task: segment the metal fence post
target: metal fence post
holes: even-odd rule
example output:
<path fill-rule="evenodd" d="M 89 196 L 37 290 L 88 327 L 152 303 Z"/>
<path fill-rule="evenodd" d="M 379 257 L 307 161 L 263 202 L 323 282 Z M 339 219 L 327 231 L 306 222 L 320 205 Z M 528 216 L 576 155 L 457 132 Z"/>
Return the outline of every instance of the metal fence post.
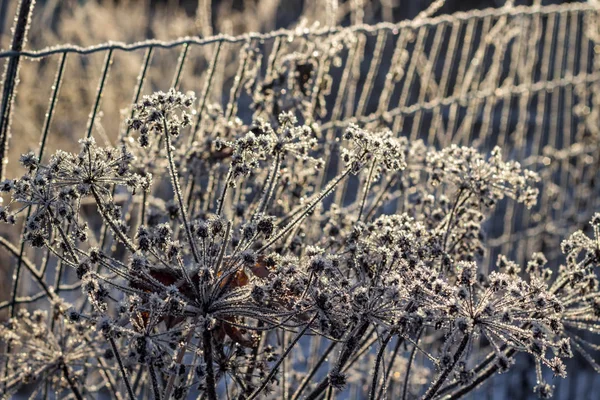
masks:
<path fill-rule="evenodd" d="M 2 101 L 0 111 L 0 181 L 4 180 L 5 168 L 7 161 L 7 154 L 10 136 L 11 111 L 18 82 L 18 74 L 20 58 L 20 54 L 14 54 L 7 60 L 3 80 L 4 81 L 3 88 Z M 18 6 L 13 32 L 11 47 L 11 51 L 21 52 L 26 42 L 27 35 L 35 0 L 21 0 Z"/>

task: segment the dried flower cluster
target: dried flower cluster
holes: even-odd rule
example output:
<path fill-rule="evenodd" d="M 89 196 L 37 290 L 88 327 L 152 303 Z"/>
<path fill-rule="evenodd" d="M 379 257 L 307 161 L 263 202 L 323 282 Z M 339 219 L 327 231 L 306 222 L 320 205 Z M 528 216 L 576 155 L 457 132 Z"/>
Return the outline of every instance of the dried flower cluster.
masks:
<path fill-rule="evenodd" d="M 6 345 L 6 370 L 0 381 L 8 394 L 36 380 L 38 389 L 85 398 L 105 389 L 122 398 L 252 398 L 316 399 L 337 394 L 359 398 L 459 398 L 495 374 L 510 370 L 519 352 L 530 356 L 535 364 L 538 382 L 534 389 L 542 399 L 553 395 L 546 370 L 561 378 L 567 374 L 565 360 L 579 352 L 599 371 L 592 352 L 598 347 L 589 336 L 600 333 L 600 298 L 597 269 L 600 263 L 600 213 L 592 221 L 594 237 L 578 232 L 562 244 L 566 262 L 554 274 L 542 254 L 533 254 L 528 265 L 520 266 L 501 255 L 493 272 L 485 273 L 481 262 L 486 251 L 483 225 L 494 206 L 506 196 L 529 207 L 536 203 L 538 175 L 504 159 L 497 147 L 488 158 L 471 148 L 453 146 L 439 151 L 386 130 L 368 131 L 352 124 L 340 137 L 339 148 L 327 146 L 317 125 L 298 124 L 305 118 L 276 98 L 270 108 L 284 111 L 270 120 L 257 118 L 251 126 L 225 120 L 219 110 L 197 133 L 192 126 L 194 96 L 173 91 L 146 96 L 135 108 L 119 147 L 102 148 L 90 139 L 82 140 L 80 154 L 58 152 L 45 164 L 29 153 L 21 158 L 27 174 L 0 184 L 12 199 L 0 209 L 0 220 L 14 224 L 23 219 L 25 245 L 44 248 L 57 262 L 57 284 L 47 284 L 31 260 L 23 259 L 53 302 L 50 314 L 20 311 L 0 330 L 0 338 Z M 59 297 L 79 287 L 84 296 L 67 296 L 72 305 L 67 307 Z M 262 82 L 267 103 L 269 82 Z"/>

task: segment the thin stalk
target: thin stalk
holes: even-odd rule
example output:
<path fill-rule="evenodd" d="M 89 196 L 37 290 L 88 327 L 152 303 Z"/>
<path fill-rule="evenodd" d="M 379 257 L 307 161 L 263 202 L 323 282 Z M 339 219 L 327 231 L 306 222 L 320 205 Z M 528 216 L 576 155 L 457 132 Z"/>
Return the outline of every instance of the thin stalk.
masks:
<path fill-rule="evenodd" d="M 59 258 L 58 263 L 58 269 L 55 277 L 55 281 L 54 288 L 55 286 L 55 291 L 58 295 L 61 289 L 60 285 L 61 285 L 63 271 L 64 269 L 64 263 Z"/>
<path fill-rule="evenodd" d="M 5 158 L 8 156 L 10 134 L 10 127 L 12 116 L 13 105 L 17 87 L 19 83 L 19 76 L 20 57 L 18 54 L 7 59 L 4 76 L 2 100 L 0 108 L 0 181 L 4 180 L 5 170 L 7 163 Z M 18 4 L 12 32 L 11 51 L 20 52 L 26 44 L 28 31 L 31 24 L 31 17 L 35 3 L 35 0 L 21 0 Z"/>
<path fill-rule="evenodd" d="M 232 222 L 228 221 L 226 228 L 225 235 L 224 235 L 222 244 L 215 267 L 215 274 L 219 272 L 222 265 L 229 242 L 231 231 L 232 226 Z"/>
<path fill-rule="evenodd" d="M 272 197 L 280 166 L 281 154 L 277 153 L 275 161 L 273 163 L 271 174 L 269 175 L 266 187 L 263 194 L 258 207 L 254 214 L 254 217 L 258 216 L 266 210 L 270 201 Z"/>
<path fill-rule="evenodd" d="M 288 376 L 287 375 L 287 361 L 286 363 L 287 358 L 282 358 L 281 369 L 281 399 L 286 400 L 288 397 L 287 389 L 288 391 L 287 380 Z M 286 348 L 287 344 L 287 333 L 285 329 L 282 332 L 282 339 L 281 344 L 282 348 Z"/>
<path fill-rule="evenodd" d="M 346 176 L 350 174 L 351 170 L 352 169 L 348 168 L 342 173 L 337 176 L 319 196 L 312 201 L 306 206 L 304 211 L 300 214 L 298 216 L 262 247 L 258 251 L 258 253 L 261 253 L 284 236 L 294 228 L 296 224 L 302 220 L 320 201 L 330 194 L 333 190 Z"/>
<path fill-rule="evenodd" d="M 91 138 L 93 130 L 95 124 L 95 120 L 98 112 L 100 108 L 100 104 L 106 81 L 109 73 L 110 67 L 112 63 L 113 50 L 112 48 L 106 53 L 105 61 L 101 78 L 97 90 L 96 97 L 88 122 L 86 138 Z"/>
<path fill-rule="evenodd" d="M 77 400 L 83 400 L 83 398 L 73 379 L 70 375 L 67 365 L 64 363 L 62 363 L 62 368 L 63 374 L 68 383 L 71 390 L 73 394 Z"/>
<path fill-rule="evenodd" d="M 177 171 L 174 161 L 172 151 L 172 145 L 166 116 L 162 117 L 165 140 L 165 145 L 167 153 L 170 175 L 174 193 L 177 198 L 184 226 L 195 262 L 199 264 L 200 260 L 193 236 L 189 224 L 187 212 L 184 204 Z"/>
<path fill-rule="evenodd" d="M 113 351 L 115 357 L 119 366 L 120 371 L 129 396 L 130 400 L 135 400 L 135 395 L 129 381 L 126 371 L 114 339 L 113 337 L 107 337 Z"/>
<path fill-rule="evenodd" d="M 447 400 L 456 400 L 461 398 L 473 390 L 478 387 L 485 381 L 495 374 L 499 368 L 498 364 L 493 364 L 486 369 L 472 381 L 469 384 L 462 387 L 458 390 L 450 394 L 443 399 Z M 510 349 L 506 354 L 507 358 L 511 356 L 517 351 L 514 349 Z"/>
<path fill-rule="evenodd" d="M 384 389 L 388 387 L 391 372 L 393 368 L 393 364 L 399 352 L 400 347 L 404 342 L 404 338 L 399 337 L 393 351 L 390 359 L 388 362 L 388 367 L 385 372 L 385 376 L 383 384 L 379 391 L 378 399 L 381 399 L 384 393 Z"/>
<path fill-rule="evenodd" d="M 377 159 L 375 158 L 372 163 L 366 180 L 360 205 L 359 212 L 357 217 L 357 221 L 358 223 L 361 219 L 364 209 L 370 188 L 374 172 L 376 167 Z"/>
<path fill-rule="evenodd" d="M 422 328 L 417 335 L 416 339 L 415 340 L 415 344 L 411 352 L 406 369 L 405 377 L 404 381 L 402 397 L 402 400 L 406 400 L 406 396 L 408 391 L 409 379 L 412 366 L 415 357 L 417 352 L 418 346 L 417 347 L 422 332 Z"/>
<path fill-rule="evenodd" d="M 325 400 L 331 400 L 333 396 L 334 387 L 330 386 L 327 391 L 325 398 Z"/>
<path fill-rule="evenodd" d="M 396 182 L 399 178 L 400 171 L 398 174 L 389 179 L 387 183 L 383 188 L 383 190 L 378 190 L 379 194 L 372 204 L 370 209 L 367 213 L 365 218 L 368 219 L 371 217 L 382 204 L 383 201 L 387 194 L 390 193 L 390 189 Z"/>
<path fill-rule="evenodd" d="M 317 317 L 316 313 L 315 315 L 296 336 L 289 345 L 286 349 L 281 355 L 278 360 L 272 368 L 269 374 L 263 381 L 260 387 L 255 390 L 250 396 L 247 400 L 251 400 L 256 399 L 265 388 L 276 373 L 279 367 L 283 362 L 292 349 L 306 332 L 310 326 L 314 321 Z"/>
<path fill-rule="evenodd" d="M 392 334 L 389 334 L 383 341 L 380 349 L 377 355 L 375 365 L 371 387 L 369 397 L 370 400 L 375 400 L 376 388 L 377 388 L 379 373 L 380 366 L 383 361 L 383 357 L 388 344 L 392 337 Z M 385 386 L 385 379 L 383 384 Z"/>
<path fill-rule="evenodd" d="M 359 350 L 354 353 L 351 358 L 348 359 L 345 364 L 347 364 L 342 368 L 342 372 L 345 372 L 366 353 L 370 350 L 372 345 L 377 341 L 377 337 L 371 337 L 375 331 L 375 328 L 372 328 L 370 332 L 364 336 L 365 338 L 361 344 L 358 348 Z"/>
<path fill-rule="evenodd" d="M 196 325 L 198 321 L 198 317 L 196 317 L 193 322 L 187 335 L 184 343 L 177 354 L 175 362 L 176 366 L 178 366 L 182 364 L 185 354 L 187 346 L 192 340 Z M 175 373 L 169 377 L 168 381 L 167 386 L 165 390 L 165 394 L 164 399 L 169 400 L 172 394 L 174 384 L 176 377 Z"/>
<path fill-rule="evenodd" d="M 151 379 L 152 388 L 154 393 L 154 399 L 157 400 L 161 400 L 161 394 L 160 389 L 158 383 L 158 381 L 154 367 L 150 362 L 148 365 L 149 374 Z"/>
<path fill-rule="evenodd" d="M 357 347 L 356 345 L 365 333 L 369 326 L 369 322 L 363 322 L 360 326 L 356 328 L 355 333 L 350 336 L 341 351 L 340 355 L 336 364 L 336 368 L 341 370 Z M 305 400 L 317 400 L 329 386 L 329 379 L 325 377 L 319 384 L 306 398 Z M 354 343 L 351 346 L 350 342 Z"/>
<path fill-rule="evenodd" d="M 93 185 L 91 188 L 91 192 L 96 202 L 99 211 L 101 215 L 105 221 L 111 228 L 116 237 L 118 237 L 123 244 L 133 253 L 137 252 L 135 246 L 131 241 L 118 227 L 115 222 L 109 214 L 106 211 L 102 202 L 102 200 Z"/>
<path fill-rule="evenodd" d="M 191 175 L 187 177 L 187 184 L 185 198 L 185 202 L 188 210 L 191 215 L 194 215 L 193 202 L 193 195 L 195 190 L 196 182 L 195 176 L 193 174 L 189 174 Z"/>
<path fill-rule="evenodd" d="M 225 198 L 228 190 L 229 184 L 229 182 L 232 177 L 232 169 L 230 166 L 228 173 L 224 182 L 224 186 L 220 197 L 218 201 L 216 215 L 219 216 L 221 215 L 224 204 Z"/>
<path fill-rule="evenodd" d="M 133 382 L 132 388 L 135 394 L 138 390 L 140 383 L 142 380 L 142 376 L 144 375 L 143 370 L 144 372 L 144 368 L 141 364 L 140 367 L 139 366 L 138 371 L 135 378 Z M 140 392 L 141 394 L 141 389 Z"/>
<path fill-rule="evenodd" d="M 210 331 L 205 328 L 202 335 L 203 343 L 204 356 L 206 367 L 206 395 L 209 400 L 218 400 L 216 389 L 216 384 L 214 368 L 213 364 L 212 335 Z"/>
<path fill-rule="evenodd" d="M 216 178 L 217 176 L 216 167 L 212 166 L 209 172 L 209 176 L 204 193 L 197 199 L 193 202 L 191 202 L 192 206 L 197 205 L 201 205 L 201 210 L 208 213 L 212 199 L 212 195 L 215 191 L 215 188 L 217 180 Z"/>
<path fill-rule="evenodd" d="M 446 231 L 444 236 L 443 247 L 444 251 L 446 250 L 447 242 L 453 221 L 454 215 L 459 205 L 459 201 L 463 193 L 463 189 L 461 188 L 458 193 L 452 209 L 450 214 L 448 223 Z"/>
<path fill-rule="evenodd" d="M 144 225 L 145 223 L 146 212 L 147 198 L 147 193 L 145 190 L 142 195 L 142 200 L 140 205 L 139 222 L 140 225 Z"/>
<path fill-rule="evenodd" d="M 149 65 L 151 61 L 154 49 L 153 47 L 149 47 L 146 52 L 142 66 L 139 75 L 138 75 L 136 87 L 134 91 L 134 95 L 131 104 L 137 104 L 142 92 L 143 87 L 147 73 Z M 127 126 L 124 137 L 128 137 L 131 129 Z M 133 107 L 130 114 L 130 118 L 134 118 L 134 110 Z"/>
<path fill-rule="evenodd" d="M 76 254 L 71 244 L 67 235 L 62 228 L 61 223 L 54 215 L 52 211 L 49 208 L 49 213 L 53 221 L 53 223 L 61 236 L 68 253 L 72 258 L 74 263 L 79 263 L 79 259 Z M 55 255 L 60 256 L 56 252 Z M 48 249 L 51 250 L 51 249 L 48 245 Z"/>
<path fill-rule="evenodd" d="M 328 356 L 338 343 L 336 342 L 332 342 L 322 355 L 315 365 L 312 368 L 309 374 L 307 374 L 303 380 L 298 388 L 292 396 L 291 400 L 297 400 L 300 396 L 302 392 L 306 387 L 316 373 L 320 367 L 326 360 Z"/>
<path fill-rule="evenodd" d="M 251 357 L 248 363 L 248 367 L 245 374 L 245 378 L 246 382 L 251 382 L 253 373 L 254 373 L 255 367 L 257 363 L 258 355 L 262 350 L 265 342 L 268 331 L 264 331 L 259 328 L 264 328 L 264 322 L 259 320 L 257 324 L 258 331 L 260 336 L 258 340 L 258 344 L 252 349 Z"/>
<path fill-rule="evenodd" d="M 441 387 L 458 362 L 463 353 L 466 348 L 470 338 L 469 334 L 465 334 L 454 356 L 451 364 L 441 373 L 437 379 L 429 388 L 420 400 L 430 400 L 434 397 L 437 392 Z"/>
<path fill-rule="evenodd" d="M 57 272 L 55 278 L 54 286 L 55 288 L 55 293 L 58 295 L 61 289 L 62 273 L 63 275 L 64 265 L 65 263 L 59 257 L 57 268 Z M 66 228 L 69 229 L 70 225 L 69 223 Z M 52 326 L 54 326 L 54 320 Z M 64 251 L 63 254 L 64 256 Z"/>
<path fill-rule="evenodd" d="M 183 69 L 184 68 L 188 53 L 189 48 L 189 44 L 187 43 L 186 42 L 183 46 L 178 62 L 176 70 L 176 73 L 171 84 L 171 87 L 177 90 L 179 89 L 180 81 Z"/>
<path fill-rule="evenodd" d="M 225 115 L 227 121 L 230 121 L 233 116 L 237 110 L 237 102 L 241 93 L 240 89 L 244 80 L 245 75 L 247 67 L 253 39 L 248 38 L 247 44 L 240 52 L 240 57 L 244 57 L 240 61 L 238 69 L 235 76 L 234 82 L 231 88 L 229 100 Z"/>

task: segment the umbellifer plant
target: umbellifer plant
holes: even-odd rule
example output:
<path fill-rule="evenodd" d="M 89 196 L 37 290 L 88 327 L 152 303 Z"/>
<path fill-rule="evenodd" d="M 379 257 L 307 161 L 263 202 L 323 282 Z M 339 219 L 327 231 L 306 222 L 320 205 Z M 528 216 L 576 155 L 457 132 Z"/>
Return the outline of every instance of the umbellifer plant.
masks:
<path fill-rule="evenodd" d="M 19 179 L 2 181 L 0 189 L 10 194 L 10 201 L 0 208 L 0 220 L 15 224 L 27 210 L 23 239 L 26 245 L 47 250 L 58 265 L 21 260 L 51 301 L 49 311 L 19 311 L 0 330 L 5 349 L 1 383 L 6 397 L 33 383 L 34 395 L 51 391 L 79 399 L 105 395 L 121 398 L 240 398 L 314 399 L 329 398 L 409 399 L 461 398 L 498 373 L 509 371 L 519 353 L 530 355 L 538 378 L 534 390 L 541 398 L 551 397 L 553 389 L 545 375 L 566 376 L 565 360 L 577 352 L 599 369 L 590 351 L 598 348 L 589 336 L 599 333 L 600 306 L 597 271 L 600 260 L 600 213 L 592 219 L 593 239 L 579 232 L 563 243 L 566 262 L 553 274 L 542 254 L 533 254 L 527 266 L 520 266 L 501 255 L 492 273 L 482 273 L 481 260 L 486 250 L 482 225 L 495 205 L 506 197 L 530 207 L 536 203 L 538 176 L 515 162 L 504 161 L 498 147 L 488 157 L 471 148 L 453 146 L 438 150 L 387 131 L 371 132 L 352 125 L 344 131 L 338 146 L 326 145 L 317 125 L 300 125 L 294 113 L 284 112 L 271 121 L 257 120 L 250 126 L 224 119 L 218 112 L 197 139 L 191 127 L 193 95 L 171 91 L 147 96 L 136 106 L 118 147 L 100 147 L 92 138 L 83 140 L 78 155 L 59 151 L 43 164 L 31 153 L 20 158 L 28 172 Z M 56 282 L 46 282 L 47 268 L 56 269 Z M 15 255 L 19 253 L 4 239 L 1 244 Z M 84 296 L 75 296 L 72 288 L 80 288 Z"/>

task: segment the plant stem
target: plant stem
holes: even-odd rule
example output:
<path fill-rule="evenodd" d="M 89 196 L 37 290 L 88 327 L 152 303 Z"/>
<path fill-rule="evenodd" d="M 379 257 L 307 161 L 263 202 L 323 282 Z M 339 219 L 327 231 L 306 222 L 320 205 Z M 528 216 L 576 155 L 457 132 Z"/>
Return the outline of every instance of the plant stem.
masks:
<path fill-rule="evenodd" d="M 404 342 L 404 337 L 399 336 L 396 344 L 393 351 L 390 359 L 388 362 L 388 367 L 385 373 L 384 381 L 382 386 L 379 391 L 378 399 L 381 399 L 384 393 L 385 388 L 387 393 L 388 384 L 390 380 L 390 375 L 393 368 L 393 365 L 398 354 L 399 350 L 401 346 Z"/>
<path fill-rule="evenodd" d="M 396 182 L 399 178 L 399 174 L 402 172 L 398 172 L 397 174 L 390 178 L 379 194 L 375 199 L 370 209 L 367 213 L 365 218 L 370 218 L 373 214 L 382 204 L 386 195 L 390 193 L 390 189 Z"/>
<path fill-rule="evenodd" d="M 392 337 L 392 334 L 388 334 L 388 335 L 383 341 L 380 349 L 377 355 L 375 365 L 371 387 L 369 397 L 370 400 L 375 400 L 376 388 L 377 388 L 379 371 L 381 363 L 382 363 L 384 354 L 388 344 Z M 383 384 L 385 386 L 385 379 Z"/>
<path fill-rule="evenodd" d="M 406 400 L 406 397 L 408 390 L 410 379 L 409 380 L 411 370 L 418 346 L 417 347 L 423 329 L 421 328 L 418 333 L 415 342 L 415 344 L 411 352 L 406 369 L 402 395 L 402 400 Z"/>
<path fill-rule="evenodd" d="M 130 400 L 135 400 L 135 396 L 132 388 L 129 381 L 125 368 L 119 353 L 118 349 L 114 340 L 115 339 L 111 337 L 107 337 L 113 351 L 115 357 L 119 366 L 120 371 L 129 396 Z"/>
<path fill-rule="evenodd" d="M 280 153 L 276 153 L 276 159 L 273 163 L 272 169 L 267 180 L 267 184 L 265 188 L 258 207 L 253 216 L 253 219 L 263 213 L 268 207 L 269 202 L 272 197 L 280 166 L 281 157 Z"/>
<path fill-rule="evenodd" d="M 332 192 L 339 182 L 347 176 L 351 171 L 350 167 L 336 177 L 321 194 L 306 206 L 304 211 L 299 215 L 276 235 L 258 250 L 257 253 L 261 253 L 284 236 L 293 229 L 295 225 L 299 222 L 324 198 Z"/>
<path fill-rule="evenodd" d="M 136 375 L 134 381 L 133 379 L 132 388 L 135 394 L 137 392 L 141 381 L 144 374 L 144 369 L 143 365 L 139 365 L 141 366 L 139 367 Z M 140 389 L 143 390 L 143 389 L 144 388 Z"/>
<path fill-rule="evenodd" d="M 496 354 L 493 350 L 487 357 L 471 370 L 476 374 L 478 374 L 486 368 L 491 362 L 495 360 Z M 443 389 L 438 392 L 438 396 L 452 391 L 458 388 L 461 385 L 457 382 L 454 382 L 445 386 Z M 504 351 L 506 347 L 502 347 L 501 350 Z"/>
<path fill-rule="evenodd" d="M 364 209 L 370 188 L 373 176 L 374 171 L 375 171 L 377 159 L 375 157 L 368 172 L 367 180 L 365 181 L 362 199 L 361 200 L 359 211 L 357 218 L 358 223 L 361 219 Z"/>
<path fill-rule="evenodd" d="M 250 357 L 247 369 L 245 373 L 245 378 L 246 382 L 252 382 L 252 376 L 255 370 L 257 363 L 259 353 L 262 351 L 265 342 L 267 338 L 266 338 L 268 331 L 264 331 L 260 329 L 264 326 L 264 322 L 259 320 L 257 324 L 258 332 L 260 336 L 258 340 L 258 344 L 253 348 Z"/>
<path fill-rule="evenodd" d="M 448 237 L 450 232 L 453 221 L 454 215 L 458 207 L 460 198 L 462 195 L 463 191 L 462 187 L 458 193 L 454 203 L 453 207 L 449 216 L 449 219 L 446 231 L 445 232 L 443 244 L 443 250 L 445 251 L 446 249 Z"/>
<path fill-rule="evenodd" d="M 149 373 L 151 380 L 151 382 L 155 400 L 161 400 L 161 396 L 160 389 L 158 383 L 158 381 L 154 367 L 150 362 L 148 365 Z"/>
<path fill-rule="evenodd" d="M 452 362 L 439 376 L 435 382 L 434 382 L 423 396 L 421 400 L 430 400 L 434 397 L 437 392 L 441 387 L 458 362 L 463 353 L 466 348 L 470 338 L 469 334 L 465 334 L 459 346 L 454 355 Z"/>
<path fill-rule="evenodd" d="M 70 375 L 67 365 L 64 363 L 62 363 L 62 368 L 63 374 L 68 383 L 71 390 L 73 394 L 77 400 L 83 400 L 83 398 L 73 379 Z"/>
<path fill-rule="evenodd" d="M 332 342 L 322 355 L 315 365 L 314 365 L 309 374 L 307 374 L 294 394 L 292 395 L 291 400 L 297 400 L 312 378 L 316 373 L 320 367 L 325 361 L 330 353 L 335 347 L 339 343 L 335 342 Z"/>
<path fill-rule="evenodd" d="M 177 198 L 181 215 L 193 256 L 196 263 L 200 263 L 200 259 L 191 230 L 189 223 L 186 209 L 184 204 L 177 171 L 174 161 L 172 151 L 172 145 L 166 116 L 163 116 L 163 127 L 165 138 L 165 145 L 167 153 L 170 175 L 174 193 Z"/>
<path fill-rule="evenodd" d="M 46 294 L 50 299 L 55 300 L 59 297 L 52 291 L 38 271 L 35 267 L 34 263 L 26 257 L 22 255 L 21 259 L 22 263 L 30 273 L 34 277 L 36 282 Z M 20 253 L 6 238 L 0 236 L 0 245 L 2 246 L 16 258 L 18 258 Z M 13 300 L 13 308 L 17 303 Z"/>
<path fill-rule="evenodd" d="M 365 333 L 369 325 L 369 322 L 362 322 L 352 335 L 349 337 L 341 351 L 340 356 L 335 367 L 341 370 L 357 347 L 356 345 Z M 317 400 L 329 386 L 329 380 L 326 376 L 319 384 L 306 398 L 305 400 Z"/>
<path fill-rule="evenodd" d="M 497 364 L 494 364 L 489 366 L 479 375 L 471 382 L 467 385 L 460 388 L 456 391 L 448 395 L 445 399 L 450 400 L 456 400 L 461 398 L 473 390 L 481 385 L 484 381 L 488 379 L 496 373 L 499 368 Z M 512 356 L 517 350 L 511 349 L 506 353 L 507 358 L 508 357 Z"/>
<path fill-rule="evenodd" d="M 217 208 L 216 215 L 219 216 L 221 215 L 224 204 L 225 198 L 228 190 L 229 184 L 229 182 L 232 176 L 232 168 L 230 167 L 225 180 L 224 182 L 224 186 L 220 197 L 217 204 Z"/>
<path fill-rule="evenodd" d="M 207 375 L 206 376 L 206 394 L 209 400 L 218 400 L 216 389 L 216 382 L 214 373 L 213 362 L 212 335 L 210 331 L 206 328 L 205 328 L 202 335 L 203 341 L 204 358 L 207 367 L 206 368 Z"/>
<path fill-rule="evenodd" d="M 106 211 L 102 202 L 102 200 L 95 188 L 92 185 L 91 192 L 96 202 L 99 211 L 101 215 L 111 228 L 116 237 L 118 237 L 123 244 L 133 253 L 135 253 L 136 249 L 134 245 L 131 241 L 118 227 L 110 215 Z"/>
<path fill-rule="evenodd" d="M 372 345 L 377 341 L 377 337 L 372 337 L 376 330 L 374 326 L 368 333 L 363 335 L 363 340 L 359 346 L 357 346 L 358 350 L 353 353 L 351 357 L 347 359 L 344 366 L 341 370 L 345 372 L 361 357 L 366 353 L 370 351 Z"/>
<path fill-rule="evenodd" d="M 255 390 L 250 396 L 247 400 L 251 400 L 256 399 L 258 395 L 262 392 L 269 382 L 277 372 L 278 369 L 292 349 L 306 332 L 310 326 L 314 321 L 317 317 L 316 313 L 315 315 L 296 336 L 281 355 L 278 360 L 272 368 L 269 374 L 263 381 L 260 387 Z"/>
<path fill-rule="evenodd" d="M 187 345 L 191 342 L 196 325 L 198 321 L 198 316 L 193 321 L 184 343 L 177 354 L 175 361 L 177 367 L 182 363 L 186 350 Z M 167 383 L 167 386 L 165 390 L 165 394 L 164 399 L 169 400 L 171 396 L 176 376 L 174 373 L 170 377 Z"/>

